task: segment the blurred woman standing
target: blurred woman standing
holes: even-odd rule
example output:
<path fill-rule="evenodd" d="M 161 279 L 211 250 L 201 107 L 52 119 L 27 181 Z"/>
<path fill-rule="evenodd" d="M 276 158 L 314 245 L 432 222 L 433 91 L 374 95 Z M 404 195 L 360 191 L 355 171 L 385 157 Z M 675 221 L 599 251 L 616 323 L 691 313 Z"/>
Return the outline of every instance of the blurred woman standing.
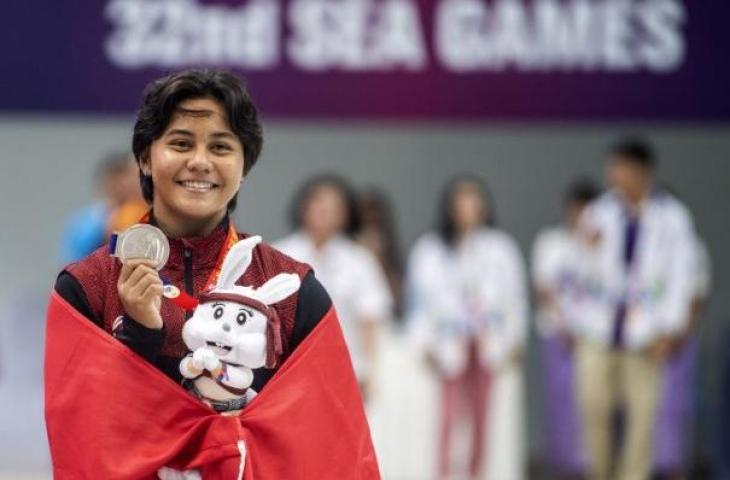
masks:
<path fill-rule="evenodd" d="M 522 431 L 521 416 L 519 382 L 514 382 L 513 367 L 520 355 L 525 337 L 527 306 L 523 260 L 516 243 L 508 234 L 494 228 L 493 206 L 485 184 L 475 176 L 465 174 L 448 183 L 442 198 L 441 217 L 436 231 L 428 233 L 418 240 L 410 256 L 407 277 L 409 326 L 418 343 L 424 348 L 426 360 L 441 382 L 441 407 L 438 478 L 446 478 L 455 473 L 450 452 L 454 428 L 460 413 L 466 414 L 471 425 L 471 448 L 468 469 L 471 479 L 483 478 L 489 411 L 502 411 L 489 424 L 489 432 L 499 436 L 499 444 L 489 445 L 490 459 L 501 462 L 490 468 L 490 476 L 504 480 L 522 477 Z"/>
<path fill-rule="evenodd" d="M 379 325 L 391 316 L 392 301 L 386 280 L 376 258 L 366 249 L 356 243 L 352 238 L 359 225 L 354 194 L 345 180 L 335 175 L 322 175 L 311 179 L 303 186 L 295 197 L 292 209 L 292 221 L 297 230 L 289 236 L 275 243 L 276 247 L 296 259 L 311 265 L 321 282 L 328 290 L 338 314 L 357 378 L 365 398 L 369 396 L 372 384 L 371 371 L 375 360 Z"/>

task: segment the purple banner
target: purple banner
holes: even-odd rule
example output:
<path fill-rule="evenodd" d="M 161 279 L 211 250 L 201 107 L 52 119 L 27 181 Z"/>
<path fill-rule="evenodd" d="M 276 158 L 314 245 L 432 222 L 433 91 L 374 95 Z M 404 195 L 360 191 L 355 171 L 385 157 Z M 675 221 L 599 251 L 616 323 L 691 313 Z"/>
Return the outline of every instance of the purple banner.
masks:
<path fill-rule="evenodd" d="M 169 0 L 99 0 L 84 2 L 6 2 L 0 19 L 3 72 L 0 78 L 0 111 L 104 112 L 132 112 L 137 106 L 145 83 L 164 73 L 194 66 L 219 66 L 244 75 L 260 108 L 267 117 L 326 118 L 467 119 L 511 121 L 641 120 L 718 122 L 730 120 L 730 102 L 725 90 L 730 81 L 725 30 L 730 17 L 730 3 L 683 0 L 260 0 L 237 1 Z"/>

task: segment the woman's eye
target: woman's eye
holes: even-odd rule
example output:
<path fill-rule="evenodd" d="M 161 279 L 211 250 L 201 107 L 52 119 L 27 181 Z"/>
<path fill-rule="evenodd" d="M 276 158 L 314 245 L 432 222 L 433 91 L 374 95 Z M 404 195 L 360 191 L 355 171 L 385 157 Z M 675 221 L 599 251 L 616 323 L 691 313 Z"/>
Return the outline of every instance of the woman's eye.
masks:
<path fill-rule="evenodd" d="M 240 312 L 237 317 L 237 321 L 239 325 L 241 325 L 245 324 L 247 317 L 246 313 L 244 312 Z"/>
<path fill-rule="evenodd" d="M 215 144 L 212 146 L 212 150 L 217 153 L 224 153 L 230 151 L 231 151 L 231 147 L 229 145 L 225 144 Z"/>
<path fill-rule="evenodd" d="M 223 315 L 224 311 L 223 307 L 218 306 L 214 311 L 213 315 L 215 319 L 220 319 Z"/>
<path fill-rule="evenodd" d="M 171 142 L 170 141 L 170 145 L 177 150 L 184 150 L 189 149 L 191 145 L 189 141 L 185 140 L 176 140 Z"/>

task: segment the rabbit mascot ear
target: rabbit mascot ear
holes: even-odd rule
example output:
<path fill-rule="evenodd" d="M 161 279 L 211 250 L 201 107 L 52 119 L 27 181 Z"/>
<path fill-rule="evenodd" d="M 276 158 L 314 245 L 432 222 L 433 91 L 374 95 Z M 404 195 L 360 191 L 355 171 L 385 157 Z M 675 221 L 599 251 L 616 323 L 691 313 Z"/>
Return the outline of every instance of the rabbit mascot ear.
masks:
<path fill-rule="evenodd" d="M 280 273 L 273 277 L 256 290 L 257 296 L 261 302 L 267 305 L 271 305 L 277 303 L 298 291 L 301 283 L 299 276 L 291 273 Z"/>
<path fill-rule="evenodd" d="M 252 260 L 254 247 L 262 241 L 261 236 L 253 236 L 236 243 L 227 254 L 222 266 L 222 268 L 215 290 L 229 290 L 233 288 L 238 280 L 248 268 Z"/>

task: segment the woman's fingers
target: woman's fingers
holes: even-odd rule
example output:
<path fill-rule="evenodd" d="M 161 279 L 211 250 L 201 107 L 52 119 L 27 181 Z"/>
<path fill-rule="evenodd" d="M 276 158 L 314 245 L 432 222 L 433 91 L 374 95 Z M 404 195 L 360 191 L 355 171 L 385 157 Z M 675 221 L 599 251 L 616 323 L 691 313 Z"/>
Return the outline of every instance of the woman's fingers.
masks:
<path fill-rule="evenodd" d="M 163 284 L 156 269 L 150 260 L 138 259 L 126 261 L 122 268 L 118 285 L 119 297 L 126 314 L 141 324 L 149 328 L 161 328 L 163 323 L 159 313 L 163 288 Z"/>
<path fill-rule="evenodd" d="M 139 283 L 142 279 L 149 275 L 159 278 L 158 272 L 153 268 L 149 266 L 144 264 L 139 264 L 134 270 L 129 277 L 125 283 L 132 285 Z"/>
<path fill-rule="evenodd" d="M 163 292 L 163 286 L 161 282 L 153 282 L 146 288 L 142 295 L 142 299 L 146 301 L 155 299 L 161 297 Z"/>
<path fill-rule="evenodd" d="M 147 272 L 142 273 L 138 279 L 132 283 L 134 277 L 131 277 L 129 281 L 130 284 L 129 293 L 132 298 L 140 299 L 145 298 L 145 293 L 150 286 L 159 284 L 161 293 L 162 282 L 157 273 Z"/>
<path fill-rule="evenodd" d="M 137 272 L 141 269 L 144 271 L 156 271 L 154 262 L 147 259 L 133 259 L 123 262 L 119 278 L 119 285 L 127 283 L 133 276 Z"/>
<path fill-rule="evenodd" d="M 139 294 L 141 294 L 147 286 L 149 279 L 157 279 L 159 280 L 159 275 L 155 269 L 144 263 L 134 265 L 130 265 L 127 270 L 125 279 L 123 281 L 121 275 L 118 285 L 118 289 L 120 293 L 131 293 L 135 291 Z M 146 277 L 148 280 L 145 280 L 144 286 L 141 290 L 137 291 L 137 287 Z"/>
<path fill-rule="evenodd" d="M 151 285 L 157 285 L 153 291 L 154 296 L 158 292 L 162 293 L 162 282 L 156 269 L 152 267 L 152 262 L 148 260 L 138 259 L 125 262 L 124 266 L 123 264 L 118 287 L 120 295 L 129 301 L 137 302 L 150 297 L 146 297 L 146 292 Z"/>

